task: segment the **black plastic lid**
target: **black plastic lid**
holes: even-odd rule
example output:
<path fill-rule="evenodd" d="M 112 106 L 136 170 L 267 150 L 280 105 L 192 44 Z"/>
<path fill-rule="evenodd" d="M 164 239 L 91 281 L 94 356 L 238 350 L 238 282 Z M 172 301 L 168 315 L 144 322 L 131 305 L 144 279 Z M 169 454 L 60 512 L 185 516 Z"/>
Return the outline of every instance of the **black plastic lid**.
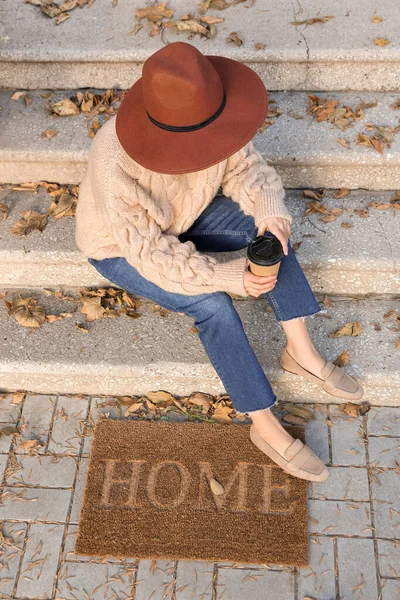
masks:
<path fill-rule="evenodd" d="M 269 266 L 275 264 L 281 260 L 284 255 L 282 245 L 278 238 L 267 232 L 263 235 L 257 236 L 253 241 L 249 242 L 247 249 L 247 257 L 255 264 L 262 266 Z"/>

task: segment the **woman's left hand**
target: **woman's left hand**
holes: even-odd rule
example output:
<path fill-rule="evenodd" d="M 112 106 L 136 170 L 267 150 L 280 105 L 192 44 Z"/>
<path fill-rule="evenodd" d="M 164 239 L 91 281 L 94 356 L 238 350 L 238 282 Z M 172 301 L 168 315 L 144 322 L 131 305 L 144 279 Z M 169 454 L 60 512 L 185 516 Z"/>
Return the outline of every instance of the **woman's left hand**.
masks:
<path fill-rule="evenodd" d="M 266 230 L 268 230 L 278 238 L 282 245 L 285 256 L 288 254 L 288 245 L 287 241 L 290 235 L 290 223 L 288 219 L 281 217 L 270 217 L 263 220 L 259 223 L 258 230 L 258 235 L 263 235 Z"/>

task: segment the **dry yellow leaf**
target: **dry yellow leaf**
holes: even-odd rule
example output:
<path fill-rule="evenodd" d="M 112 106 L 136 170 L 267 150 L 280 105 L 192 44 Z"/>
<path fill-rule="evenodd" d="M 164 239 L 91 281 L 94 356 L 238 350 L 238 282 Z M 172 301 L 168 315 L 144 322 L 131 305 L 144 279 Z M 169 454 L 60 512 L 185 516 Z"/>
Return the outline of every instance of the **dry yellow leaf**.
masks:
<path fill-rule="evenodd" d="M 0 213 L 3 213 L 0 223 L 6 220 L 8 216 L 8 206 L 4 203 L 0 203 Z"/>
<path fill-rule="evenodd" d="M 232 413 L 233 409 L 229 407 L 219 404 L 215 410 L 212 416 L 217 422 L 224 423 L 231 423 L 232 421 L 230 415 Z"/>
<path fill-rule="evenodd" d="M 349 362 L 348 351 L 346 348 L 333 362 L 333 364 L 338 365 L 336 366 L 342 367 Z"/>
<path fill-rule="evenodd" d="M 372 20 L 373 23 L 381 23 L 383 21 L 383 17 L 378 15 L 374 15 L 371 20 Z"/>
<path fill-rule="evenodd" d="M 391 43 L 390 42 L 390 41 L 385 38 L 376 38 L 374 41 L 374 43 L 380 47 L 383 47 Z"/>
<path fill-rule="evenodd" d="M 68 98 L 64 98 L 58 102 L 50 105 L 51 112 L 61 117 L 79 115 L 80 113 L 80 109 L 73 101 Z"/>
<path fill-rule="evenodd" d="M 89 321 L 100 320 L 104 317 L 105 309 L 101 304 L 101 297 L 83 297 L 81 298 L 83 305 L 80 311 L 86 315 L 86 320 Z"/>
<path fill-rule="evenodd" d="M 336 138 L 336 141 L 345 148 L 348 149 L 350 148 L 350 142 L 344 138 Z"/>
<path fill-rule="evenodd" d="M 164 403 L 171 404 L 174 402 L 175 398 L 171 393 L 164 391 L 160 390 L 162 391 L 158 391 L 146 393 L 146 398 L 148 399 L 154 404 Z"/>
<path fill-rule="evenodd" d="M 210 478 L 210 488 L 214 495 L 221 495 L 224 493 L 224 489 L 222 485 L 215 479 L 214 478 Z"/>
<path fill-rule="evenodd" d="M 16 222 L 11 229 L 14 234 L 24 236 L 30 233 L 35 230 L 42 232 L 48 221 L 46 213 L 45 215 L 33 210 L 24 211 L 21 215 L 21 219 Z"/>
<path fill-rule="evenodd" d="M 337 199 L 342 198 L 346 196 L 350 193 L 350 190 L 346 188 L 341 188 L 335 193 L 331 196 Z"/>
<path fill-rule="evenodd" d="M 18 404 L 24 400 L 26 395 L 26 392 L 24 391 L 17 391 L 12 394 L 12 404 Z"/>

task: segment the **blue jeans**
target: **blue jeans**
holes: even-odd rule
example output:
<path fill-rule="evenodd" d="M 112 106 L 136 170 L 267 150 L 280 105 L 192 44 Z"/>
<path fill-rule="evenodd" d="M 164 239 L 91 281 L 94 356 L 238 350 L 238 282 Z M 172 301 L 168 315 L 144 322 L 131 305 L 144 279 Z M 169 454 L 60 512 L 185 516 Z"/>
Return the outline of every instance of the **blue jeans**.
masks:
<path fill-rule="evenodd" d="M 230 295 L 221 291 L 191 296 L 167 291 L 146 279 L 123 257 L 99 259 L 88 258 L 89 262 L 108 280 L 131 293 L 145 297 L 173 312 L 182 312 L 195 319 L 194 324 L 198 329 L 198 335 L 211 362 L 238 412 L 249 412 L 269 408 L 276 403 L 277 398 L 251 346 Z M 257 234 L 253 216 L 246 215 L 238 204 L 229 197 L 217 195 L 188 230 L 179 235 L 178 239 L 183 242 L 191 240 L 200 252 L 232 251 L 244 248 Z M 267 298 L 278 322 L 315 314 L 321 310 L 288 239 L 288 254 L 282 258 L 277 283 L 271 291 L 263 293 L 259 297 Z"/>

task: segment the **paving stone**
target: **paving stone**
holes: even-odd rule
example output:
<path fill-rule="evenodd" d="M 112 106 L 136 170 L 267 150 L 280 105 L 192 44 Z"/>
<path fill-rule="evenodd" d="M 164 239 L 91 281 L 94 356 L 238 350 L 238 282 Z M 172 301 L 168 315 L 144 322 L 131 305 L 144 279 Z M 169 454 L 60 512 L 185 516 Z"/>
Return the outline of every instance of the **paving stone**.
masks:
<path fill-rule="evenodd" d="M 294 600 L 294 574 L 285 572 L 262 570 L 252 570 L 232 568 L 218 568 L 218 575 L 216 600 L 228 599 L 231 600 L 243 600 L 244 598 L 254 600 L 264 600 L 268 597 L 275 600 Z"/>
<path fill-rule="evenodd" d="M 330 429 L 331 433 L 332 451 L 332 463 L 335 465 L 362 466 L 366 466 L 366 459 L 365 446 L 360 435 L 363 426 L 363 422 L 362 418 L 354 418 L 344 414 L 335 406 L 331 406 L 331 417 L 332 425 Z"/>
<path fill-rule="evenodd" d="M 306 428 L 306 442 L 325 464 L 330 462 L 329 451 L 329 444 L 326 406 L 315 404 L 309 407 L 313 411 L 315 418 L 308 421 Z"/>
<path fill-rule="evenodd" d="M 27 523 L 20 523 L 5 521 L 0 529 L 5 539 L 5 541 L 1 549 L 0 557 L 0 596 L 10 597 L 12 594 L 23 548 L 28 526 Z"/>
<path fill-rule="evenodd" d="M 374 544 L 372 539 L 368 540 L 351 538 L 338 538 L 337 542 L 338 546 L 339 589 L 340 596 L 348 600 L 377 600 L 378 596 L 376 566 L 374 552 Z"/>
<path fill-rule="evenodd" d="M 309 529 L 310 533 L 316 533 L 334 535 L 356 535 L 364 537 L 371 537 L 372 533 L 371 526 L 370 504 L 366 502 L 349 502 L 322 500 L 309 500 Z"/>
<path fill-rule="evenodd" d="M 378 545 L 378 552 L 380 573 L 382 577 L 396 577 L 400 578 L 400 541 L 382 540 L 378 539 L 377 543 Z"/>
<path fill-rule="evenodd" d="M 10 450 L 13 439 L 13 435 L 9 436 L 4 435 L 0 436 L 0 454 L 8 454 Z M 1 429 L 10 425 L 10 423 L 3 422 L 5 423 L 0 423 L 0 429 Z"/>
<path fill-rule="evenodd" d="M 395 470 L 384 470 L 381 472 L 375 472 L 371 479 L 372 483 L 372 493 L 375 519 L 376 536 L 379 537 L 400 539 L 400 476 Z"/>
<path fill-rule="evenodd" d="M 315 482 L 310 484 L 311 493 L 309 494 L 311 498 L 320 498 L 332 500 L 358 500 L 369 501 L 369 496 L 368 473 L 366 468 L 360 467 L 328 467 L 329 473 L 329 477 L 325 482 L 319 483 Z"/>
<path fill-rule="evenodd" d="M 214 562 L 191 561 L 187 560 L 180 560 L 177 565 L 176 586 L 176 600 L 208 600 L 212 600 L 213 594 L 212 588 L 213 584 Z"/>
<path fill-rule="evenodd" d="M 48 524 L 37 524 L 33 523 L 30 527 L 29 534 L 17 586 L 17 595 L 29 598 L 52 598 L 53 586 L 57 571 L 59 562 L 59 557 L 63 534 L 64 529 L 64 525 Z"/>
<path fill-rule="evenodd" d="M 89 458 L 81 458 L 79 465 L 78 476 L 74 494 L 73 503 L 71 511 L 70 519 L 70 523 L 78 523 L 83 501 L 84 491 L 86 482 L 86 478 L 89 464 Z"/>
<path fill-rule="evenodd" d="M 310 536 L 309 545 L 309 568 L 300 568 L 299 573 L 299 598 L 309 597 L 329 600 L 335 598 L 336 593 L 335 588 L 334 544 L 333 539 L 328 537 L 318 536 Z"/>
<path fill-rule="evenodd" d="M 83 422 L 87 417 L 89 403 L 89 399 L 79 399 L 63 396 L 59 396 L 57 402 L 48 450 L 57 453 L 66 453 L 75 455 L 79 453 L 83 430 Z"/>
<path fill-rule="evenodd" d="M 132 567 L 136 565 L 136 559 L 110 557 L 98 556 L 90 556 L 78 554 L 75 554 L 75 546 L 78 529 L 78 524 L 70 524 L 67 528 L 67 532 L 65 538 L 65 544 L 63 554 L 63 561 L 70 562 L 87 562 L 110 563 L 122 565 L 129 565 Z"/>
<path fill-rule="evenodd" d="M 394 600 L 400 597 L 400 581 L 391 579 L 382 579 L 382 600 Z"/>
<path fill-rule="evenodd" d="M 84 439 L 84 442 L 82 456 L 89 456 L 90 452 L 90 448 L 93 436 L 93 431 L 96 421 L 104 416 L 113 419 L 117 419 L 123 417 L 124 409 L 116 399 L 111 397 L 107 398 L 101 397 L 100 398 L 94 397 L 90 401 L 90 408 L 88 420 L 88 425 Z"/>
<path fill-rule="evenodd" d="M 0 421 L 1 423 L 5 422 L 10 423 L 16 423 L 19 415 L 20 407 L 21 409 L 21 404 L 12 404 L 12 394 L 8 394 L 10 395 L 2 396 L 0 394 Z"/>
<path fill-rule="evenodd" d="M 60 571 L 57 588 L 57 593 L 56 597 L 65 600 L 105 600 L 132 598 L 137 596 L 134 595 L 134 587 L 136 568 L 131 566 L 110 565 L 106 564 L 69 562 L 70 563 L 64 563 Z"/>
<path fill-rule="evenodd" d="M 2 504 L 0 504 L 0 519 L 11 519 L 27 521 L 48 521 L 65 522 L 69 506 L 71 491 L 59 489 L 12 487 L 4 487 L 3 492 Z"/>
<path fill-rule="evenodd" d="M 369 437 L 369 456 L 370 462 L 373 466 L 390 467 L 396 467 L 400 462 L 400 438 L 373 437 Z"/>
<path fill-rule="evenodd" d="M 138 562 L 137 580 L 135 600 L 147 600 L 151 597 L 151 600 L 165 600 L 173 595 L 172 593 L 175 567 L 175 561 L 171 560 L 151 560 L 143 559 Z"/>
<path fill-rule="evenodd" d="M 22 484 L 32 486 L 59 488 L 68 488 L 72 487 L 75 475 L 76 467 L 76 462 L 72 457 L 36 456 L 26 456 L 20 455 L 15 457 L 22 468 L 15 472 L 7 478 L 7 485 Z"/>
<path fill-rule="evenodd" d="M 396 437 L 400 437 L 400 408 L 396 407 L 379 407 L 381 408 L 372 407 L 367 414 L 368 435 L 380 435 Z"/>
<path fill-rule="evenodd" d="M 7 465 L 8 459 L 8 455 L 4 454 L 5 455 L 0 455 L 0 486 L 3 479 L 4 473 Z"/>
<path fill-rule="evenodd" d="M 19 442 L 28 439 L 37 439 L 44 445 L 36 450 L 42 454 L 45 450 L 45 445 L 48 440 L 48 433 L 54 410 L 56 400 L 56 396 L 46 395 L 28 395 L 25 399 L 21 419 L 21 435 Z M 29 450 L 22 448 L 17 440 L 15 451 L 17 453 L 28 453 Z M 26 429 L 22 430 L 22 425 L 26 425 Z"/>

